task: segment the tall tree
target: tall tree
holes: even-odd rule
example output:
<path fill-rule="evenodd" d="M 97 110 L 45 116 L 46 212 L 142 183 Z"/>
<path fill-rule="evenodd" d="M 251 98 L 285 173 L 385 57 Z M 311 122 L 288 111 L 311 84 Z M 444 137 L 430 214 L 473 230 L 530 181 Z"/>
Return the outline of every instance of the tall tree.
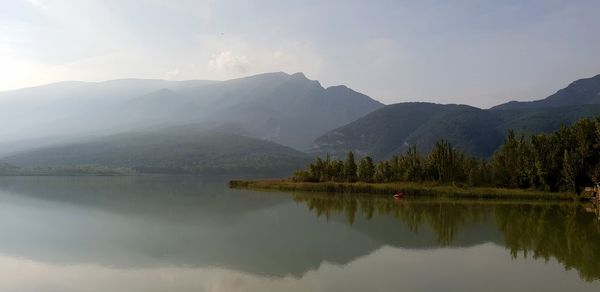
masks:
<path fill-rule="evenodd" d="M 568 150 L 564 150 L 563 159 L 562 180 L 563 178 L 564 185 L 563 189 L 570 192 L 577 192 L 578 190 L 577 179 L 578 173 L 578 162 L 574 155 L 570 154 Z"/>
<path fill-rule="evenodd" d="M 400 165 L 402 165 L 401 169 L 405 169 L 404 176 L 403 180 L 410 181 L 419 181 L 423 179 L 423 173 L 422 158 L 418 153 L 415 145 L 411 145 L 407 151 L 405 155 L 402 156 Z"/>
<path fill-rule="evenodd" d="M 465 170 L 465 163 L 464 155 L 460 152 L 452 147 L 450 143 L 444 140 L 440 140 L 436 144 L 428 156 L 427 160 L 428 172 L 430 179 L 443 182 L 449 182 L 458 181 L 467 177 L 468 171 Z"/>
<path fill-rule="evenodd" d="M 373 181 L 373 180 L 375 169 L 372 159 L 368 156 L 365 156 L 360 162 L 358 169 L 358 178 L 360 181 L 369 182 Z"/>
<path fill-rule="evenodd" d="M 346 160 L 344 164 L 344 176 L 347 182 L 355 182 L 357 178 L 356 179 L 357 171 L 357 166 L 355 160 L 354 155 L 352 151 L 350 151 L 347 156 Z"/>
<path fill-rule="evenodd" d="M 386 182 L 393 181 L 394 179 L 393 171 L 390 162 L 386 161 L 379 161 L 376 166 L 375 169 L 374 180 L 377 182 Z"/>
<path fill-rule="evenodd" d="M 494 154 L 491 159 L 492 172 L 495 184 L 504 187 L 529 187 L 535 172 L 533 168 L 533 160 L 531 160 L 531 151 L 529 145 L 526 141 L 523 134 L 518 139 L 513 130 L 508 132 L 503 144 Z"/>

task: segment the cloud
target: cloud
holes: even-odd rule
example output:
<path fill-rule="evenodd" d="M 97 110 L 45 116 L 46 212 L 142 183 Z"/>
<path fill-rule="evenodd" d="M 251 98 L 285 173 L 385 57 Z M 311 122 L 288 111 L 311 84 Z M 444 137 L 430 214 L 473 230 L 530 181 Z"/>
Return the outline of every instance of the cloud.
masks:
<path fill-rule="evenodd" d="M 50 82 L 73 79 L 91 81 L 130 77 L 147 78 L 223 80 L 272 71 L 302 72 L 326 85 L 344 84 L 388 103 L 413 100 L 427 100 L 489 106 L 507 99 L 526 99 L 543 98 L 573 80 L 598 74 L 600 39 L 589 37 L 598 34 L 600 21 L 597 15 L 600 1 L 574 1 L 548 4 L 544 1 L 508 1 L 471 6 L 468 0 L 450 4 L 418 1 L 392 1 L 387 5 L 370 5 L 366 2 L 340 6 L 336 1 L 322 5 L 301 5 L 287 1 L 149 0 L 145 1 L 101 0 L 34 0 L 0 1 L 0 91 Z"/>
<path fill-rule="evenodd" d="M 175 80 L 180 77 L 182 73 L 180 69 L 176 68 L 172 70 L 165 73 L 163 77 L 164 79 L 169 80 Z"/>
<path fill-rule="evenodd" d="M 42 0 L 27 0 L 28 3 L 34 7 L 40 9 L 47 9 L 48 6 L 46 2 Z"/>
<path fill-rule="evenodd" d="M 230 51 L 224 51 L 212 59 L 208 63 L 208 67 L 213 70 L 220 71 L 232 71 L 236 73 L 247 73 L 249 70 L 249 66 L 248 57 L 244 55 L 235 55 Z"/>

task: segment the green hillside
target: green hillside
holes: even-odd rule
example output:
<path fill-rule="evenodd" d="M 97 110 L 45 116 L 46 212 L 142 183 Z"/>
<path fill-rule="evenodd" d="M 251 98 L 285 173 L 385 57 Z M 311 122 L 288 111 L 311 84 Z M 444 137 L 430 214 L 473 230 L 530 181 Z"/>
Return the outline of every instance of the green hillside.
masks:
<path fill-rule="evenodd" d="M 502 142 L 507 131 L 511 129 L 517 132 L 528 133 L 551 132 L 563 125 L 569 125 L 582 118 L 600 115 L 600 105 L 573 106 L 557 108 L 506 110 L 485 110 L 463 105 L 443 105 L 427 103 L 402 103 L 387 106 L 343 127 L 336 129 L 317 139 L 312 149 L 313 153 L 322 154 L 329 153 L 336 157 L 341 157 L 350 150 L 360 155 L 370 155 L 377 159 L 384 159 L 407 150 L 409 145 L 416 145 L 418 150 L 425 153 L 430 151 L 437 140 L 444 139 L 468 154 L 483 157 L 490 156 Z"/>
<path fill-rule="evenodd" d="M 416 145 L 420 152 L 429 152 L 438 140 L 442 139 L 446 140 L 467 154 L 482 157 L 488 157 L 500 146 L 506 133 L 510 130 L 525 134 L 553 132 L 563 125 L 570 125 L 580 119 L 594 117 L 600 114 L 600 75 L 590 78 L 577 80 L 547 98 L 531 102 L 510 102 L 486 110 L 464 105 L 423 103 L 400 103 L 386 106 L 342 127 L 335 129 L 316 139 L 311 149 L 312 153 L 323 155 L 327 153 L 339 158 L 349 151 L 352 151 L 360 156 L 369 155 L 377 159 L 384 159 L 406 151 L 410 145 Z"/>
<path fill-rule="evenodd" d="M 21 167 L 61 167 L 84 166 L 119 167 L 129 168 L 141 173 L 161 173 L 184 174 L 211 173 L 271 173 L 290 172 L 294 169 L 303 166 L 308 160 L 306 154 L 275 143 L 246 137 L 227 131 L 212 130 L 193 126 L 183 126 L 107 136 L 82 143 L 40 149 L 22 153 L 1 159 L 6 162 Z"/>

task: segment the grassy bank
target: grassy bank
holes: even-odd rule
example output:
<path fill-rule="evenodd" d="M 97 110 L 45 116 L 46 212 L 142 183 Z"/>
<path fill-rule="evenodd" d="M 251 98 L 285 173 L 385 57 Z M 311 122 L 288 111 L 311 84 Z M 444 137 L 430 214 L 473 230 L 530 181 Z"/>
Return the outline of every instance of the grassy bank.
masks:
<path fill-rule="evenodd" d="M 392 195 L 397 192 L 403 192 L 406 196 L 413 197 L 446 197 L 469 198 L 503 199 L 568 200 L 575 200 L 579 198 L 577 195 L 569 193 L 556 193 L 525 189 L 511 189 L 484 187 L 467 187 L 429 183 L 402 182 L 386 183 L 356 183 L 334 182 L 309 183 L 305 182 L 294 182 L 290 180 L 253 180 L 249 181 L 241 180 L 233 180 L 228 183 L 231 188 L 262 190 L 285 191 L 320 192 L 331 193 L 366 194 Z"/>

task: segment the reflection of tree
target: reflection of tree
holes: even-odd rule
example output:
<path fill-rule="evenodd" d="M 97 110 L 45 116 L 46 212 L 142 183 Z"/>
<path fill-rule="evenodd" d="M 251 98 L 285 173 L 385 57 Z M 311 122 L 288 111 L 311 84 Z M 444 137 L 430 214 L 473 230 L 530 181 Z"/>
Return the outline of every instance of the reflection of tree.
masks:
<path fill-rule="evenodd" d="M 409 201 L 399 202 L 388 198 L 346 195 L 342 196 L 328 195 L 295 195 L 295 201 L 304 203 L 319 216 L 325 215 L 328 220 L 333 213 L 344 214 L 350 224 L 354 223 L 356 215 L 360 213 L 364 218 L 369 219 L 376 215 L 389 215 L 399 219 L 415 232 L 425 225 L 433 229 L 440 244 L 447 245 L 451 243 L 461 227 L 469 223 L 482 220 L 486 213 L 486 209 L 473 204 L 454 204 L 450 202 L 431 202 Z"/>
<path fill-rule="evenodd" d="M 582 208 L 571 205 L 518 205 L 516 206 L 500 206 L 495 209 L 498 226 L 504 235 L 507 247 L 511 250 L 512 257 L 517 257 L 519 252 L 523 252 L 525 258 L 531 251 L 534 258 L 543 258 L 547 260 L 551 257 L 557 258 L 567 269 L 575 268 L 583 279 L 588 281 L 600 279 L 600 226 L 592 214 L 584 212 Z"/>
<path fill-rule="evenodd" d="M 407 224 L 415 233 L 422 226 L 427 226 L 433 230 L 436 235 L 439 244 L 446 245 L 452 243 L 459 230 L 469 223 L 481 221 L 486 214 L 485 209 L 473 204 L 455 204 L 448 202 L 407 202 L 398 205 L 398 211 L 394 216 Z"/>
<path fill-rule="evenodd" d="M 600 224 L 593 213 L 587 213 L 579 204 L 521 203 L 487 203 L 445 200 L 441 201 L 408 200 L 400 202 L 386 197 L 373 196 L 294 194 L 295 201 L 304 203 L 319 216 L 324 215 L 329 219 L 333 214 L 344 214 L 350 224 L 354 223 L 357 215 L 370 219 L 377 215 L 385 215 L 395 217 L 415 232 L 426 226 L 435 232 L 439 244 L 444 245 L 451 244 L 460 230 L 470 224 L 481 222 L 487 218 L 494 219 L 505 240 L 506 245 L 515 259 L 521 251 L 524 257 L 531 255 L 535 258 L 543 258 L 547 260 L 554 257 L 568 269 L 575 268 L 579 273 L 581 278 L 588 281 L 600 279 Z"/>

